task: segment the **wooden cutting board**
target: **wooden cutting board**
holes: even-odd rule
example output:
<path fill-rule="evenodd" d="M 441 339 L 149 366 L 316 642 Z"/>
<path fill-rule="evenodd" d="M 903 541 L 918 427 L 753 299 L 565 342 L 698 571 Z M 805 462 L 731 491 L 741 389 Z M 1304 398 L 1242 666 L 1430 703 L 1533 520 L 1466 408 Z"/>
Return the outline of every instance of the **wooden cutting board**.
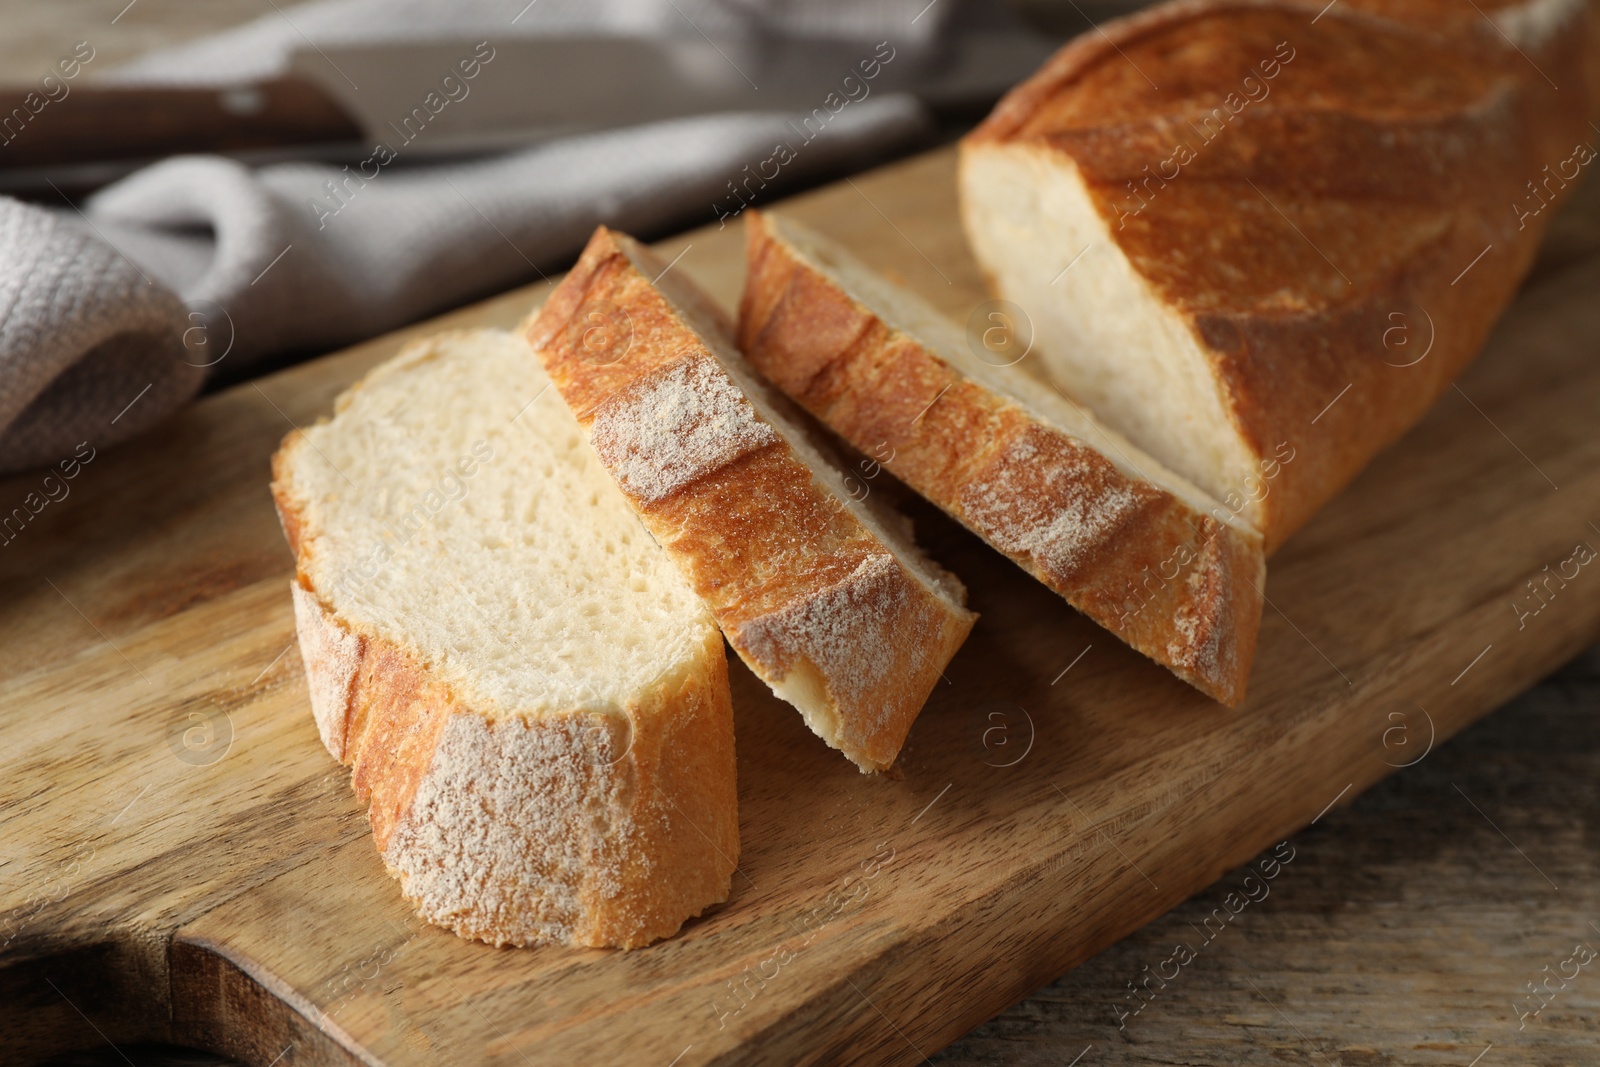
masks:
<path fill-rule="evenodd" d="M 483 947 L 417 922 L 382 869 L 344 771 L 321 748 L 309 711 L 288 596 L 291 563 L 268 499 L 268 457 L 285 431 L 328 412 L 335 394 L 411 337 L 448 325 L 515 325 L 544 294 L 541 284 L 209 398 L 130 447 L 103 450 L 0 553 L 0 744 L 0 1009 L 8 1060 L 24 1062 L 57 1050 L 158 1038 L 212 1048 L 253 1064 L 912 1063 L 1416 757 L 1600 637 L 1600 574 L 1587 567 L 1535 600 L 1524 583 L 1600 540 L 1600 196 L 1564 213 L 1532 281 L 1462 385 L 1271 561 L 1261 645 L 1247 707 L 1223 709 L 1124 648 L 996 554 L 924 506 L 911 507 L 923 543 L 966 580 L 981 620 L 919 721 L 893 774 L 866 778 L 811 734 L 734 660 L 743 849 L 730 900 L 670 941 L 635 953 Z M 945 150 L 794 200 L 789 209 L 964 320 L 985 297 L 956 225 L 952 151 Z M 662 251 L 731 305 L 742 277 L 742 233 L 732 225 L 665 242 Z M 41 486 L 40 474 L 0 481 L 4 510 Z"/>

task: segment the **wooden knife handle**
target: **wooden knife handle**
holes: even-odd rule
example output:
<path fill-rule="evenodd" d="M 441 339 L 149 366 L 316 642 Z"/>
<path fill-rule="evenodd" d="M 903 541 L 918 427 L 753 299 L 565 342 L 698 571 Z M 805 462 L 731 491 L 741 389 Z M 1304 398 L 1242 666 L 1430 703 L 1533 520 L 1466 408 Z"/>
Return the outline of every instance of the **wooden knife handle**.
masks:
<path fill-rule="evenodd" d="M 159 157 L 176 153 L 222 152 L 360 140 L 363 130 L 349 114 L 313 83 L 298 79 L 282 78 L 238 88 L 157 88 L 74 85 L 59 99 L 49 99 L 39 87 L 0 88 L 0 169 L 48 166 Z"/>

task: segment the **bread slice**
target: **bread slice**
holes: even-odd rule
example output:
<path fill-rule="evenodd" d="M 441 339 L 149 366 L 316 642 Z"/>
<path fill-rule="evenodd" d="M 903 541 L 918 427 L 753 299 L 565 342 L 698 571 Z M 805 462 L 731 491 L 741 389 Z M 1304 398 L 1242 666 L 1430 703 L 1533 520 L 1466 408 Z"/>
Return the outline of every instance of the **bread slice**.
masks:
<path fill-rule="evenodd" d="M 489 943 L 635 947 L 666 936 L 728 894 L 738 849 L 733 725 L 726 662 L 719 633 L 697 596 L 632 514 L 518 335 L 482 330 L 438 335 L 414 344 L 338 398 L 333 419 L 288 435 L 273 461 L 273 493 L 297 567 L 292 592 L 313 714 L 329 753 L 350 767 L 384 862 L 422 918 Z"/>
<path fill-rule="evenodd" d="M 891 766 L 931 689 L 974 623 L 960 582 L 919 553 L 903 518 L 874 510 L 853 498 L 840 471 L 825 458 L 786 402 L 751 370 L 733 345 L 728 319 L 681 272 L 671 270 L 632 238 L 598 228 L 577 264 L 526 327 L 528 338 L 606 466 L 649 529 L 683 569 L 740 657 L 777 695 L 797 707 L 812 730 L 867 772 Z"/>
<path fill-rule="evenodd" d="M 1262 610 L 1264 560 L 1260 535 L 1214 500 L 1093 420 L 1055 392 L 1009 366 L 990 366 L 971 351 L 959 331 L 916 295 L 887 283 L 834 243 L 785 217 L 747 210 L 748 271 L 739 324 L 739 343 L 755 367 L 857 448 L 880 457 L 891 471 L 1112 633 L 1217 700 L 1234 706 L 1244 698 Z"/>
<path fill-rule="evenodd" d="M 963 220 L 970 244 L 995 293 L 1026 309 L 1037 339 L 1038 367 L 1098 416 L 1261 528 L 1271 551 L 1422 416 L 1477 352 L 1531 264 L 1545 226 L 1592 152 L 1584 84 L 1594 65 L 1590 7 L 1581 0 L 1511 0 L 1490 5 L 1307 0 L 1183 0 L 1106 24 L 1071 43 L 1006 97 L 962 145 L 959 179 Z"/>

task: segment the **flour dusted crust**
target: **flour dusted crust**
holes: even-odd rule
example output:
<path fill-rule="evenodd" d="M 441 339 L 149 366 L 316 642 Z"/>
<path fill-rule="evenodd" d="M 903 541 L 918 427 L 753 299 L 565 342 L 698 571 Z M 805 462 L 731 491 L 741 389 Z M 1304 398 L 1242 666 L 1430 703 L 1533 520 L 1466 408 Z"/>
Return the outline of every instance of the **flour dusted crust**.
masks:
<path fill-rule="evenodd" d="M 768 215 L 748 211 L 748 278 L 739 321 L 739 343 L 754 365 L 788 394 L 863 452 L 887 456 L 884 466 L 1117 636 L 1224 704 L 1243 700 L 1261 616 L 1264 567 L 1260 536 L 1242 526 L 1226 523 L 1157 484 L 1125 471 L 1099 450 L 955 368 L 918 338 L 885 322 L 781 237 Z"/>
<path fill-rule="evenodd" d="M 420 916 L 464 936 L 498 945 L 566 944 L 590 947 L 639 947 L 672 934 L 687 920 L 726 898 L 739 849 L 730 691 L 720 636 L 709 628 L 703 652 L 621 709 L 530 715 L 495 713 L 475 707 L 421 664 L 413 651 L 380 634 L 359 632 L 330 609 L 306 576 L 307 554 L 339 550 L 316 542 L 316 520 L 296 490 L 295 470 L 308 446 L 295 430 L 273 458 L 273 496 L 298 566 L 292 589 L 298 635 L 318 731 L 331 754 L 350 767 L 356 795 L 365 802 L 378 851 Z"/>
<path fill-rule="evenodd" d="M 779 443 L 779 434 L 761 419 L 713 359 L 685 359 L 600 407 L 591 426 L 591 443 L 625 492 L 651 506 L 750 453 Z"/>
<path fill-rule="evenodd" d="M 1538 205 L 1531 187 L 1595 136 L 1586 121 L 1595 45 L 1592 14 L 1584 0 L 1340 0 L 1182 0 L 1105 24 L 1069 44 L 1005 98 L 961 146 L 962 211 L 971 243 L 997 294 L 1027 303 L 1009 281 L 1031 268 L 987 250 L 985 227 L 973 205 L 999 162 L 1041 176 L 1068 175 L 1081 185 L 1104 224 L 1096 241 L 1137 279 L 1151 308 L 1166 309 L 1204 353 L 1227 419 L 1249 462 L 1270 457 L 1281 442 L 1296 454 L 1262 499 L 1244 510 L 1273 549 L 1419 418 L 1475 355 L 1529 267 L 1554 206 L 1521 220 L 1515 205 Z M 1211 142 L 1196 127 L 1232 93 L 1238 110 Z M 1259 71 L 1280 45 L 1293 59 L 1268 83 Z M 1403 350 L 1386 345 L 1391 327 L 1408 330 L 1415 345 Z M 1019 220 L 1045 209 L 1011 189 Z M 1541 194 L 1558 200 L 1574 182 L 1554 181 Z M 1194 156 L 1179 168 L 1173 154 L 1182 141 Z M 1113 269 L 1093 256 L 1078 269 Z M 1427 359 L 1406 365 L 1431 337 Z M 1240 105 L 1246 90 L 1271 94 Z M 1040 263 L 1046 281 L 1060 268 Z M 1063 264 L 1080 249 L 1061 249 Z"/>
<path fill-rule="evenodd" d="M 960 584 L 853 505 L 842 480 L 774 406 L 784 402 L 740 366 L 725 317 L 687 283 L 678 279 L 670 296 L 655 284 L 664 268 L 631 238 L 600 228 L 569 275 L 525 328 L 530 342 L 599 454 L 652 533 L 682 568 L 745 663 L 778 694 L 798 708 L 812 730 L 867 772 L 891 766 L 921 706 L 973 624 Z"/>
<path fill-rule="evenodd" d="M 719 647 L 707 647 L 705 661 L 713 669 L 668 681 L 624 717 L 573 713 L 529 719 L 515 716 L 492 720 L 474 713 L 451 713 L 440 730 L 432 761 L 381 850 L 385 861 L 421 914 L 464 935 L 497 944 L 565 943 L 589 946 L 637 947 L 676 932 L 684 919 L 725 898 L 738 846 L 736 812 L 728 803 L 709 803 L 733 757 L 725 660 Z"/>

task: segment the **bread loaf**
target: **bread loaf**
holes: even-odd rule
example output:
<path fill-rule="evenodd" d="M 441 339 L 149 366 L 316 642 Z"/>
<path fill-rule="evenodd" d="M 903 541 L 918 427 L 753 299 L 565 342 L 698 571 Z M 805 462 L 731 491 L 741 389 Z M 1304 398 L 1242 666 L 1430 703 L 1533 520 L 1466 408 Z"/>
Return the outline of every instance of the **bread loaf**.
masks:
<path fill-rule="evenodd" d="M 739 323 L 739 343 L 755 367 L 813 414 L 1111 632 L 1211 696 L 1233 706 L 1244 697 L 1261 615 L 1264 564 L 1260 535 L 1222 506 L 1051 391 L 1009 367 L 990 365 L 968 348 L 962 333 L 914 294 L 890 285 L 833 243 L 786 218 L 748 210 L 748 272 Z"/>
<path fill-rule="evenodd" d="M 1009 94 L 961 146 L 960 185 L 964 229 L 993 289 L 1030 318 L 1040 359 L 1027 361 L 1129 438 L 1251 521 L 1274 548 L 1422 415 L 1476 352 L 1527 270 L 1552 211 L 1594 156 L 1595 132 L 1586 124 L 1592 26 L 1583 0 L 1520 0 L 1463 5 L 1452 0 L 1186 0 L 1147 10 L 1078 38 Z"/>
<path fill-rule="evenodd" d="M 351 770 L 384 862 L 423 918 L 488 943 L 635 947 L 671 934 L 687 919 L 726 897 L 739 848 L 731 702 L 721 637 L 699 599 L 632 514 L 519 336 L 475 330 L 421 340 L 339 397 L 333 419 L 290 434 L 273 460 L 273 494 L 297 565 L 292 594 L 313 712 L 325 747 Z"/>
<path fill-rule="evenodd" d="M 965 588 L 916 549 L 905 521 L 859 502 L 788 403 L 749 368 L 733 344 L 726 316 L 687 279 L 630 238 L 602 228 L 526 330 L 529 340 L 606 466 L 649 529 L 700 592 L 735 651 L 776 694 L 797 707 L 812 730 L 867 772 L 892 764 L 918 712 L 976 618 L 964 608 Z"/>

